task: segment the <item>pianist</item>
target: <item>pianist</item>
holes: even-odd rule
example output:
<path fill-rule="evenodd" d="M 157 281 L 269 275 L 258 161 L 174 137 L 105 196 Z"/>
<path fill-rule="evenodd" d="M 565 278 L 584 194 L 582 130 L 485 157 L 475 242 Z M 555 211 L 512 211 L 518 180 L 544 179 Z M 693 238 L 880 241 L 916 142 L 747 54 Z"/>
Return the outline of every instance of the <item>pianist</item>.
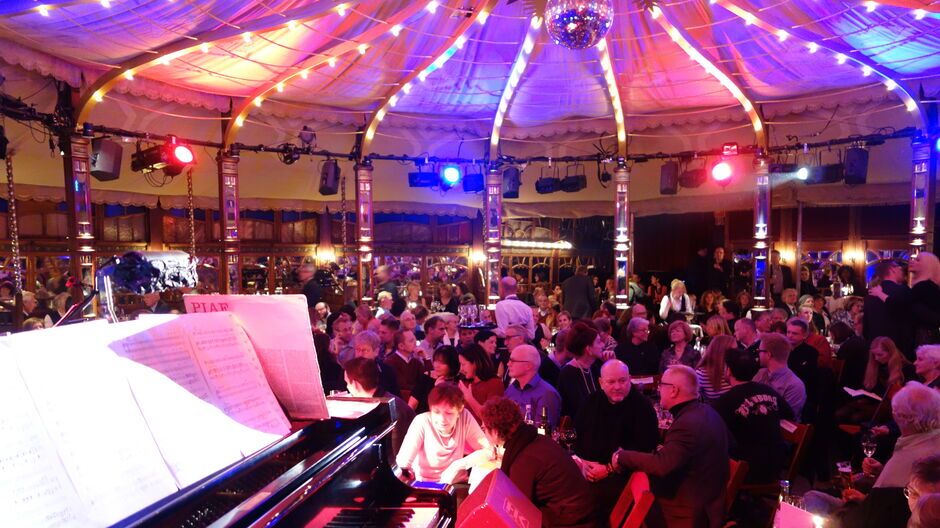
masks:
<path fill-rule="evenodd" d="M 449 383 L 442 383 L 432 389 L 428 397 L 430 411 L 416 416 L 409 428 L 396 460 L 404 475 L 422 481 L 442 481 L 442 475 L 452 464 L 461 469 L 460 462 L 465 456 L 479 449 L 489 447 L 484 435 L 478 424 L 466 408 L 463 394 L 457 386 Z M 466 471 L 447 471 L 448 483 L 466 479 Z"/>

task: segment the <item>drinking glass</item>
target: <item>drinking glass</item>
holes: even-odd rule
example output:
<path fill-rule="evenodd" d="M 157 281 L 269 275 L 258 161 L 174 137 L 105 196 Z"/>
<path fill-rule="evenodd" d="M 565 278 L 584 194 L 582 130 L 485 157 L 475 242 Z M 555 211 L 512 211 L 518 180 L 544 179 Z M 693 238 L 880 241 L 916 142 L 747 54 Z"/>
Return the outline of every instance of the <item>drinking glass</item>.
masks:
<path fill-rule="evenodd" d="M 841 461 L 836 463 L 838 472 L 841 482 L 843 489 L 852 489 L 853 485 L 852 480 L 852 468 L 851 461 Z"/>

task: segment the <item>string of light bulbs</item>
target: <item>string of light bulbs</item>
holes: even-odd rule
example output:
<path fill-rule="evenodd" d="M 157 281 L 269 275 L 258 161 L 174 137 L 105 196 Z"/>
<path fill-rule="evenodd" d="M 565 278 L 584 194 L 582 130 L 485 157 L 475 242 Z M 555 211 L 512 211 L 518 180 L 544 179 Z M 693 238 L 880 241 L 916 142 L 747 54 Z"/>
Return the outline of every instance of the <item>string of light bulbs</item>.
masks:
<path fill-rule="evenodd" d="M 507 112 L 515 91 L 527 67 L 530 58 L 537 44 L 544 23 L 540 16 L 534 16 L 529 19 L 528 28 L 524 40 L 517 53 L 507 82 L 504 88 L 493 120 L 492 131 L 490 137 L 490 151 L 493 155 L 497 155 L 500 138 L 500 132 Z"/>

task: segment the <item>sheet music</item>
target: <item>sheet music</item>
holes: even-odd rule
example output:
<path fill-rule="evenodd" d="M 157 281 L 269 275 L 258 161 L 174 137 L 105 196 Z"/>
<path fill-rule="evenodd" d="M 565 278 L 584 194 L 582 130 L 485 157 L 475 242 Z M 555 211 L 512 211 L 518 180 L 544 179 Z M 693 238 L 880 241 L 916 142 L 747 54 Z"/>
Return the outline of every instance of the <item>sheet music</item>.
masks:
<path fill-rule="evenodd" d="M 250 341 L 231 313 L 217 313 L 190 314 L 180 317 L 177 321 L 192 344 L 197 361 L 221 410 L 229 417 L 253 430 L 283 436 L 290 432 L 290 424 L 274 396 Z"/>
<path fill-rule="evenodd" d="M 860 389 L 853 389 L 849 387 L 843 387 L 846 392 L 853 397 L 864 396 L 874 399 L 877 401 L 882 401 L 882 397 L 878 396 L 878 395 L 868 391 Z"/>
<path fill-rule="evenodd" d="M 186 487 L 242 458 L 241 439 L 242 432 L 240 426 L 211 404 L 198 398 L 163 374 L 145 365 L 137 363 L 126 358 L 120 358 L 122 369 L 126 372 L 134 397 L 144 416 L 162 455 L 180 488 Z"/>
<path fill-rule="evenodd" d="M 4 341 L 0 348 L 0 400 L 3 404 L 0 408 L 0 527 L 83 527 L 92 525 L 44 427 L 16 365 L 12 354 Z"/>
<path fill-rule="evenodd" d="M 188 314 L 207 312 L 228 311 L 234 313 L 247 334 L 257 353 L 270 386 L 291 417 L 298 419 L 327 419 L 329 415 L 313 342 L 306 299 L 303 295 L 252 296 L 232 295 L 184 295 L 184 302 Z"/>
<path fill-rule="evenodd" d="M 120 369 L 117 356 L 89 335 L 88 329 L 78 325 L 17 334 L 9 338 L 21 374 L 41 419 L 78 494 L 95 524 L 110 525 L 176 491 L 176 485 L 135 402 L 126 378 Z"/>

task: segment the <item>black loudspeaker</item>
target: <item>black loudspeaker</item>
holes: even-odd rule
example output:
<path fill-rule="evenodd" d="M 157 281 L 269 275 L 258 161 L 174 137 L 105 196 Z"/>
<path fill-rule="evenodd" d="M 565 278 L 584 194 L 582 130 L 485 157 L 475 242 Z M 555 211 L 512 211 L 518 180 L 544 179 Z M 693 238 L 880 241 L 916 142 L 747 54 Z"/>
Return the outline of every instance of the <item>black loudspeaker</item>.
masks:
<path fill-rule="evenodd" d="M 668 161 L 661 166 L 660 183 L 660 193 L 664 195 L 673 195 L 677 193 L 678 187 L 678 173 L 679 167 L 678 162 L 672 161 Z"/>
<path fill-rule="evenodd" d="M 521 174 L 518 168 L 514 167 L 509 167 L 504 170 L 502 175 L 503 177 L 503 198 L 511 199 L 515 199 L 519 198 L 519 191 L 521 184 Z"/>
<path fill-rule="evenodd" d="M 869 153 L 867 149 L 859 147 L 854 147 L 846 150 L 844 161 L 844 173 L 845 183 L 849 185 L 854 185 L 865 184 L 867 180 L 867 176 L 869 159 Z"/>
<path fill-rule="evenodd" d="M 844 165 L 840 163 L 835 164 L 829 164 L 810 168 L 808 178 L 805 180 L 807 185 L 835 183 L 843 179 L 845 171 Z"/>
<path fill-rule="evenodd" d="M 707 179 L 706 171 L 703 167 L 698 169 L 693 169 L 687 170 L 681 173 L 678 178 L 679 185 L 684 188 L 696 188 L 704 184 Z"/>
<path fill-rule="evenodd" d="M 97 138 L 92 141 L 91 170 L 91 175 L 100 181 L 112 181 L 119 179 L 123 153 L 123 148 L 120 143 L 101 138 Z"/>
<path fill-rule="evenodd" d="M 322 195 L 335 195 L 338 191 L 340 175 L 340 169 L 336 160 L 330 159 L 324 161 L 321 170 L 319 189 L 319 193 Z"/>
<path fill-rule="evenodd" d="M 484 189 L 484 175 L 481 173 L 469 173 L 464 175 L 463 182 L 463 191 L 466 193 L 473 193 L 482 192 Z"/>

